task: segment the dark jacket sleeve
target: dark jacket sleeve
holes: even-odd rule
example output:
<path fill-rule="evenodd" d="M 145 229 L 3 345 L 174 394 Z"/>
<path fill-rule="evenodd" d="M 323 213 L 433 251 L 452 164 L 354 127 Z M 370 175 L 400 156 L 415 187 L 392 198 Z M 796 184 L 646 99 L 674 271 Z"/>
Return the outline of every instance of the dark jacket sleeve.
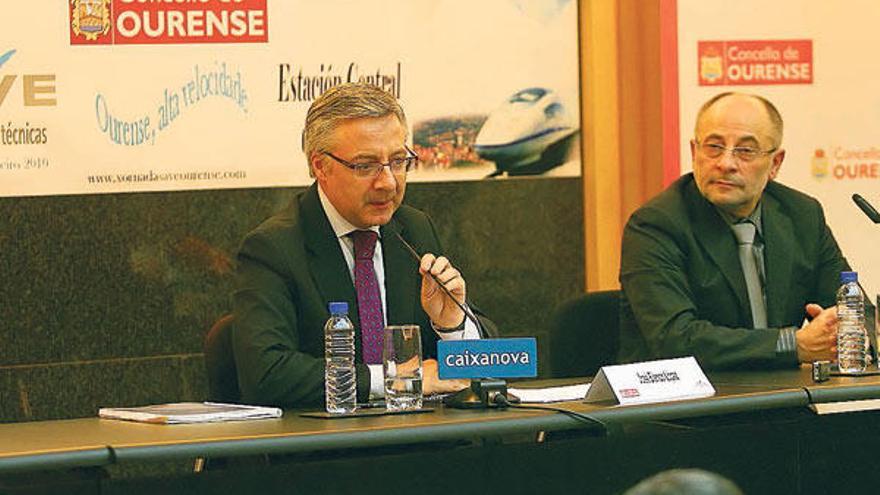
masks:
<path fill-rule="evenodd" d="M 676 223 L 686 222 L 687 218 L 670 218 L 660 209 L 644 208 L 632 216 L 625 228 L 623 237 L 620 281 L 624 294 L 622 317 L 621 359 L 627 361 L 678 357 L 693 355 L 705 369 L 727 369 L 751 365 L 766 367 L 797 364 L 775 352 L 779 329 L 760 329 L 740 328 L 718 325 L 701 315 L 696 303 L 697 299 L 688 271 L 690 246 L 678 233 L 687 228 Z M 718 304 L 734 305 L 735 301 L 718 301 Z"/>
<path fill-rule="evenodd" d="M 635 212 L 624 230 L 620 278 L 624 294 L 621 310 L 621 359 L 628 361 L 694 355 L 706 369 L 763 368 L 796 366 L 796 354 L 775 352 L 780 328 L 749 329 L 746 316 L 738 310 L 734 294 L 705 251 L 705 244 L 696 240 L 705 233 L 695 231 L 687 212 L 676 207 L 670 208 L 668 202 L 659 207 L 649 205 Z M 769 305 L 777 305 L 786 316 L 783 325 L 799 326 L 804 317 L 804 304 L 812 302 L 828 307 L 833 305 L 840 272 L 848 267 L 825 221 L 821 206 L 814 199 L 787 189 L 776 188 L 774 193 L 787 195 L 781 200 L 793 225 L 792 244 L 796 249 L 786 255 L 794 261 L 795 272 L 774 274 L 784 277 L 783 289 Z"/>
<path fill-rule="evenodd" d="M 285 262 L 292 254 L 280 253 L 280 247 L 270 236 L 257 232 L 245 239 L 239 252 L 237 274 L 233 297 L 235 320 L 233 342 L 242 400 L 247 403 L 273 405 L 284 407 L 318 407 L 324 402 L 324 357 L 317 347 L 308 351 L 301 348 L 302 321 L 299 316 L 306 314 L 322 314 L 321 301 L 310 302 L 300 294 L 297 279 L 302 280 L 309 275 L 291 273 L 292 266 Z M 359 399 L 365 399 L 369 391 L 369 373 L 364 365 L 359 365 L 357 370 Z M 317 318 L 311 318 L 307 325 L 320 327 L 321 321 Z"/>

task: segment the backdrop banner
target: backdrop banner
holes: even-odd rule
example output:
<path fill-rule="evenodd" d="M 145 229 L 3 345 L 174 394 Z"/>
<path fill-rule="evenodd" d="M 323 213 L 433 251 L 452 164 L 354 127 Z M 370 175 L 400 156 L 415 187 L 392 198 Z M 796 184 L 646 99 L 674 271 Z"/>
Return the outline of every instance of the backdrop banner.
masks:
<path fill-rule="evenodd" d="M 422 159 L 410 180 L 470 180 L 512 175 L 580 176 L 577 1 L 571 0 L 437 0 L 352 2 L 348 0 L 212 0 L 164 1 L 130 0 L 35 0 L 8 7 L 0 20 L 5 41 L 0 42 L 0 196 L 13 196 L 308 185 L 311 181 L 301 149 L 302 122 L 311 102 L 330 87 L 354 80 L 377 85 L 400 99 L 407 113 L 412 145 Z"/>
<path fill-rule="evenodd" d="M 880 208 L 880 140 L 876 132 L 880 125 L 880 94 L 875 86 L 880 74 L 880 60 L 867 56 L 869 47 L 880 45 L 880 30 L 875 28 L 880 19 L 880 3 L 872 0 L 854 0 L 841 4 L 803 0 L 744 0 L 736 3 L 736 8 L 724 0 L 677 0 L 681 171 L 688 172 L 692 169 L 688 141 L 693 138 L 694 118 L 700 105 L 715 94 L 725 91 L 739 91 L 761 94 L 778 106 L 785 123 L 783 146 L 787 154 L 777 180 L 817 198 L 824 206 L 828 223 L 853 268 L 859 271 L 862 283 L 872 298 L 880 289 L 880 265 L 874 265 L 873 244 L 880 242 L 880 226 L 873 225 L 851 201 L 852 193 L 859 193 Z"/>

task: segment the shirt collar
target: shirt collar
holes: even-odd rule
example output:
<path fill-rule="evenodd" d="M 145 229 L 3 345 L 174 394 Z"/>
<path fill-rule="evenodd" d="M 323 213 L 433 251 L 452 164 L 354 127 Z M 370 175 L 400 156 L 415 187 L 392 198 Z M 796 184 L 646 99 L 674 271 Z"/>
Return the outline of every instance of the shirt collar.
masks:
<path fill-rule="evenodd" d="M 756 227 L 757 234 L 763 237 L 762 228 L 762 206 L 763 202 L 759 200 L 759 202 L 753 211 L 745 217 L 739 218 L 734 216 L 720 208 L 716 207 L 716 209 L 724 220 L 729 226 L 747 220 L 751 221 Z"/>
<path fill-rule="evenodd" d="M 322 189 L 320 182 L 318 185 L 318 194 L 323 209 L 337 238 L 342 238 L 356 230 L 360 230 L 344 218 L 333 205 Z M 372 226 L 367 230 L 372 230 L 379 234 L 379 226 Z"/>

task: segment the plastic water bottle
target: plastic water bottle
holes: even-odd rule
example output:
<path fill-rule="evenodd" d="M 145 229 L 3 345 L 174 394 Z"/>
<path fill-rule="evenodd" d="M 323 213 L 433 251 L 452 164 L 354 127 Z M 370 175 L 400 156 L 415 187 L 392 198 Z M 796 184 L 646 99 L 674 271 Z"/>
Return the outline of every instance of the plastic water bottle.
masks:
<path fill-rule="evenodd" d="M 356 380 L 354 334 L 354 327 L 348 316 L 348 304 L 344 302 L 330 302 L 329 309 L 331 315 L 324 327 L 325 341 L 325 389 L 326 409 L 327 413 L 349 413 L 356 410 Z"/>
<path fill-rule="evenodd" d="M 838 361 L 840 372 L 845 373 L 859 373 L 865 370 L 867 363 L 867 332 L 865 326 L 865 317 L 863 293 L 858 284 L 858 272 L 846 271 L 840 274 L 841 286 L 837 293 L 838 335 L 837 339 Z"/>

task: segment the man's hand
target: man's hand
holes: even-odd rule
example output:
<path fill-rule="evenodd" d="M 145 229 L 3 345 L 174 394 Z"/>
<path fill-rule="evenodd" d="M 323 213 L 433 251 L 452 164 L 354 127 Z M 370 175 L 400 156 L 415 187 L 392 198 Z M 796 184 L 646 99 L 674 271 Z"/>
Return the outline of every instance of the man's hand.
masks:
<path fill-rule="evenodd" d="M 470 381 L 466 379 L 462 379 L 440 380 L 438 374 L 438 365 L 436 360 L 430 359 L 423 361 L 423 391 L 424 395 L 443 393 L 453 393 L 464 389 L 470 386 Z"/>
<path fill-rule="evenodd" d="M 420 264 L 419 271 L 422 276 L 421 303 L 424 310 L 434 324 L 442 328 L 456 328 L 464 319 L 464 313 L 458 305 L 439 287 L 437 283 L 429 274 L 433 274 L 449 291 L 459 303 L 463 303 L 466 298 L 466 285 L 458 270 L 453 267 L 446 257 L 435 257 L 432 253 L 427 253 L 422 256 Z"/>
<path fill-rule="evenodd" d="M 808 316 L 811 320 L 816 318 L 822 313 L 823 309 L 819 304 L 806 304 L 805 309 Z"/>
<path fill-rule="evenodd" d="M 837 328 L 837 316 L 836 307 L 823 308 L 816 304 L 808 304 L 805 311 L 813 320 L 796 332 L 798 358 L 800 362 L 810 362 L 818 360 L 836 360 Z"/>

